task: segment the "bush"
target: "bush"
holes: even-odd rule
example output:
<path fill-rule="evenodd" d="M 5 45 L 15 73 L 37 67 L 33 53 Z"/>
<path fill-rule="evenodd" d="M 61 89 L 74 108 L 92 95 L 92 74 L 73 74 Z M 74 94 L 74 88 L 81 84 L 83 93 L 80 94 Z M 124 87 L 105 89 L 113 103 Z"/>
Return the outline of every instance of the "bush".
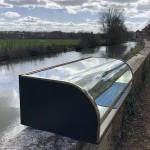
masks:
<path fill-rule="evenodd" d="M 97 38 L 97 36 L 95 34 L 91 33 L 82 33 L 80 36 L 80 48 L 94 48 L 100 45 L 99 38 Z"/>

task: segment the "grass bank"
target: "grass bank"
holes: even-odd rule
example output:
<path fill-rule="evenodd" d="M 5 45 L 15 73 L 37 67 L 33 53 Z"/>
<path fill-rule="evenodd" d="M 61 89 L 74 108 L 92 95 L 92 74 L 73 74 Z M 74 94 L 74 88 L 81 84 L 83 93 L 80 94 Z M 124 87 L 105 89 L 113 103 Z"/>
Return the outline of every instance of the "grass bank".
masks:
<path fill-rule="evenodd" d="M 2 40 L 1 38 L 0 43 L 0 61 L 4 61 L 11 60 L 15 59 L 24 58 L 35 56 L 37 56 L 54 53 L 58 52 L 67 51 L 71 49 L 73 47 L 77 47 L 75 46 L 79 45 L 80 41 L 76 39 L 19 39 L 13 40 L 15 39 L 9 40 Z"/>
<path fill-rule="evenodd" d="M 46 47 L 47 46 L 74 46 L 79 44 L 79 40 L 75 39 L 19 39 L 13 40 L 15 39 L 5 40 L 1 39 L 0 42 L 0 51 L 1 49 L 10 48 L 14 48 L 12 49 L 18 48 L 33 47 L 35 46 L 42 45 Z"/>
<path fill-rule="evenodd" d="M 139 54 L 139 50 L 140 52 L 144 47 L 144 42 L 140 41 L 138 41 L 134 48 L 130 49 L 132 50 L 128 52 L 130 53 L 128 53 L 124 56 L 123 60 L 127 61 L 128 60 L 132 57 L 136 55 L 138 52 Z"/>

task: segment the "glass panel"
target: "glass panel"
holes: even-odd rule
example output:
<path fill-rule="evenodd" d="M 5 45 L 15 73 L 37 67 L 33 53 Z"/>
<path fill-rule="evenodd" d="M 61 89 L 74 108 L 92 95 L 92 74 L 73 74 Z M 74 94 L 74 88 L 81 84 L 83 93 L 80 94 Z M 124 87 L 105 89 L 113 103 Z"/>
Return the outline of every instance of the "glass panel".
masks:
<path fill-rule="evenodd" d="M 120 98 L 116 105 L 114 109 L 113 108 L 105 119 L 103 123 L 101 124 L 100 131 L 100 136 L 99 134 L 100 138 L 108 126 L 115 115 L 117 111 L 116 107 L 117 108 L 121 107 L 120 106 L 127 96 L 131 88 L 131 84 L 129 84 L 129 85 Z M 105 107 L 97 105 L 98 109 L 99 109 L 100 117 L 102 118 L 106 112 L 109 108 L 110 107 Z"/>
<path fill-rule="evenodd" d="M 96 99 L 96 104 L 102 106 L 106 107 L 110 107 L 111 105 L 117 97 L 122 91 L 125 86 L 125 84 L 119 83 L 114 83 L 110 88 L 99 97 Z"/>
<path fill-rule="evenodd" d="M 99 105 L 97 105 L 100 115 L 101 116 L 103 116 L 106 112 L 108 109 L 108 107 L 104 107 Z"/>
<path fill-rule="evenodd" d="M 131 80 L 132 79 L 132 75 L 131 71 L 126 71 L 117 81 L 116 79 L 116 83 L 115 81 L 110 88 L 109 88 L 99 96 L 96 100 L 96 104 L 104 107 L 110 107 L 111 105 L 114 101 L 124 89 Z M 115 106 L 115 108 L 119 108 L 118 107 L 120 104 L 119 103 Z"/>
<path fill-rule="evenodd" d="M 101 137 L 104 132 L 110 123 L 112 119 L 116 113 L 117 110 L 116 109 L 112 109 L 112 110 L 102 124 L 100 128 L 100 132 L 99 136 Z"/>
<path fill-rule="evenodd" d="M 46 70 L 31 74 L 29 75 L 33 77 L 45 78 L 55 80 L 59 80 L 63 81 L 70 82 L 79 86 L 88 92 L 93 99 L 95 99 L 100 96 L 101 92 L 102 93 L 116 81 L 122 74 L 128 70 L 129 70 L 128 66 L 122 62 L 123 61 L 113 59 L 97 58 L 88 58 L 90 59 L 86 59 L 72 63 Z"/>

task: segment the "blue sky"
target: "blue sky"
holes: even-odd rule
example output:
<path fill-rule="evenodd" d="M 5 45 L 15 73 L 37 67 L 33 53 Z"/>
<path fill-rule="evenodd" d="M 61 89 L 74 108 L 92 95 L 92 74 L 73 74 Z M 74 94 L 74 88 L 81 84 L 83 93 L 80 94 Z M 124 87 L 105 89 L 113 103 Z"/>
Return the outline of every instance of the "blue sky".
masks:
<path fill-rule="evenodd" d="M 110 5 L 114 5 L 118 8 L 123 9 L 125 14 L 125 23 L 128 29 L 133 31 L 140 30 L 149 22 L 150 18 L 150 0 L 0 0 L 0 31 L 10 31 L 14 30 L 25 31 L 52 31 L 77 32 L 101 32 L 101 28 L 98 24 L 98 19 L 99 13 L 101 13 L 106 7 Z"/>

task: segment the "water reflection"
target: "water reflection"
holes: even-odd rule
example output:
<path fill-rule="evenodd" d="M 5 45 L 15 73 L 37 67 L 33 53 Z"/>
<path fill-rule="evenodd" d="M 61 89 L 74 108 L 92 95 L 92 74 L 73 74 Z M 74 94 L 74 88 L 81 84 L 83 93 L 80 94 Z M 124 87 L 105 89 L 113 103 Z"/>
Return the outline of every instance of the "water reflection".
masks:
<path fill-rule="evenodd" d="M 101 53 L 102 56 L 106 58 L 115 58 L 122 59 L 125 54 L 129 52 L 133 47 L 134 49 L 135 43 L 136 42 L 127 42 L 129 43 L 119 44 L 121 45 L 107 46 L 108 47 L 104 46 L 99 48 L 97 48 L 96 52 L 97 54 Z"/>
<path fill-rule="evenodd" d="M 73 83 L 81 87 L 90 93 L 94 100 L 97 97 L 116 80 L 122 74 L 126 71 L 128 70 L 128 68 L 122 61 L 118 60 L 101 58 L 88 58 L 90 59 L 86 59 L 73 63 L 62 66 L 57 67 L 52 69 L 48 69 L 38 72 L 31 74 L 28 75 L 34 77 L 46 78 L 54 80 L 60 80 Z"/>

